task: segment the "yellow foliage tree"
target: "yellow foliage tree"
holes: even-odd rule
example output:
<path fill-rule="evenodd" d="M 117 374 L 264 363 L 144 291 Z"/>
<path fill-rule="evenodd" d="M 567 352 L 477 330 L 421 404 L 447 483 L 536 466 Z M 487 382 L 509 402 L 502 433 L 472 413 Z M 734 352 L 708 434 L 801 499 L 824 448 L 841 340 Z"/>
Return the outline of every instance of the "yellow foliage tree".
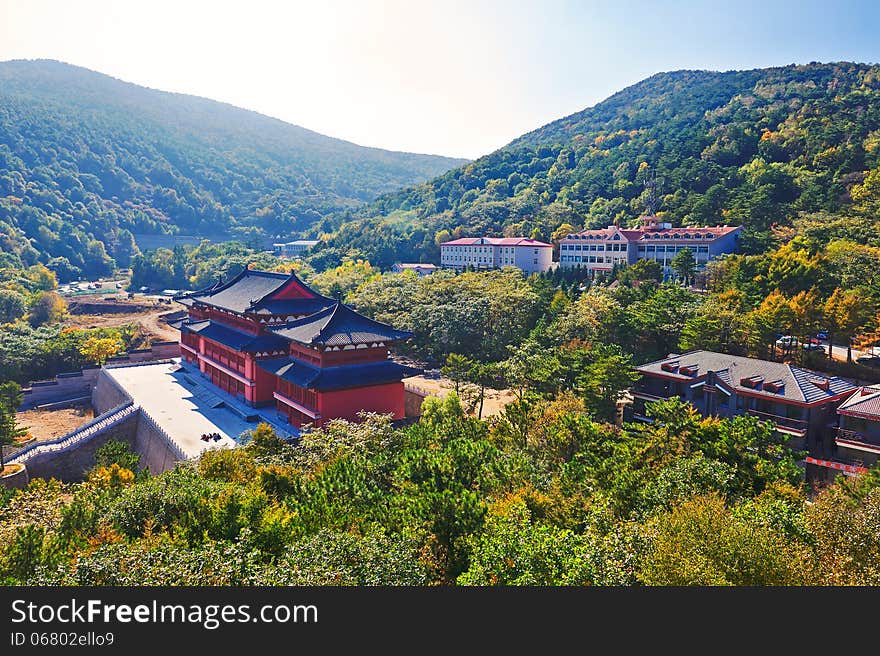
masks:
<path fill-rule="evenodd" d="M 114 337 L 97 337 L 93 336 L 88 338 L 80 347 L 80 352 L 87 360 L 96 364 L 102 365 L 110 358 L 121 353 L 124 349 L 124 345 L 121 339 Z"/>
<path fill-rule="evenodd" d="M 118 488 L 125 487 L 133 483 L 135 479 L 135 474 L 129 469 L 122 467 L 115 462 L 108 466 L 100 466 L 95 468 L 89 473 L 88 480 L 91 483 L 101 488 Z"/>
<path fill-rule="evenodd" d="M 854 290 L 843 290 L 837 287 L 825 303 L 824 311 L 826 319 L 832 332 L 829 336 L 829 342 L 832 342 L 833 333 L 837 333 L 846 339 L 847 349 L 847 361 L 852 362 L 851 346 L 853 337 L 858 333 L 859 329 L 867 323 L 869 318 L 868 314 L 869 309 L 862 295 Z"/>

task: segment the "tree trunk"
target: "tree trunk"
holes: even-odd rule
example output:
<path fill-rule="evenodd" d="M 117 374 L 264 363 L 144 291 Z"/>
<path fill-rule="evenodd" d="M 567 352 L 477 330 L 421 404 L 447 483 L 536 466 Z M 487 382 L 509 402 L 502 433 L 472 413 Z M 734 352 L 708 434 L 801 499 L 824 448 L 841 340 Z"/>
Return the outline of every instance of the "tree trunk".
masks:
<path fill-rule="evenodd" d="M 851 338 L 847 338 L 847 362 L 852 365 L 852 357 Z"/>

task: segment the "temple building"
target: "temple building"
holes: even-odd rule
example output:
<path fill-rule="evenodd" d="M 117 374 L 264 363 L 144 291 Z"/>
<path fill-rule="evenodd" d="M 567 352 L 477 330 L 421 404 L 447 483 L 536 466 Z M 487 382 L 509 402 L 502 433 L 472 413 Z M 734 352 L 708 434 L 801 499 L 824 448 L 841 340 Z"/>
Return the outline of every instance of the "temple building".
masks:
<path fill-rule="evenodd" d="M 217 387 L 255 407 L 274 405 L 296 427 L 309 423 L 318 426 L 334 418 L 356 419 L 360 411 L 389 413 L 396 419 L 405 417 L 403 378 L 422 372 L 390 360 L 389 345 L 396 341 L 407 339 L 413 335 L 365 317 L 340 302 L 324 296 L 309 288 L 293 274 L 246 270 L 229 281 L 177 297 L 177 301 L 187 307 L 189 316 L 178 323 L 182 359 L 194 365 Z"/>

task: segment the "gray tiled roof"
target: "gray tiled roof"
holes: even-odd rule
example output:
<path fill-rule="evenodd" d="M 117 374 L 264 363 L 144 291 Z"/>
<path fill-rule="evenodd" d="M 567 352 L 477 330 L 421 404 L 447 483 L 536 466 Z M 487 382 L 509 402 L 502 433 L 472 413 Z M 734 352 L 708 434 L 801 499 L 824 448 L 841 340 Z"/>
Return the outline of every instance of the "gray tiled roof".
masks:
<path fill-rule="evenodd" d="M 832 377 L 788 364 L 700 350 L 681 354 L 672 354 L 666 358 L 637 367 L 637 371 L 644 374 L 654 374 L 685 381 L 695 381 L 706 377 L 709 371 L 713 371 L 724 384 L 735 390 L 758 394 L 775 399 L 783 399 L 811 404 L 856 390 L 856 385 L 840 377 Z M 742 380 L 753 376 L 764 382 L 754 388 L 741 384 Z M 779 391 L 775 392 L 764 389 L 764 384 L 777 382 L 781 385 Z M 680 374 L 679 369 L 691 366 L 698 367 L 693 375 Z M 674 371 L 663 370 L 663 363 L 678 363 L 678 368 Z M 828 390 L 824 389 L 811 381 L 828 382 Z"/>
<path fill-rule="evenodd" d="M 196 333 L 204 337 L 225 345 L 237 351 L 262 351 L 285 350 L 289 347 L 287 342 L 275 335 L 254 335 L 242 332 L 210 320 L 204 320 L 195 322 L 183 323 L 181 327 L 182 332 Z"/>
<path fill-rule="evenodd" d="M 838 411 L 841 414 L 852 414 L 865 415 L 871 417 L 875 417 L 880 421 L 880 385 L 861 388 L 848 398 L 839 406 Z"/>
<path fill-rule="evenodd" d="M 309 316 L 275 327 L 269 327 L 275 334 L 306 345 L 341 346 L 393 341 L 410 338 L 412 333 L 398 330 L 389 325 L 368 318 L 359 314 L 345 305 L 337 302 L 336 304 Z"/>
<path fill-rule="evenodd" d="M 293 274 L 260 271 L 246 269 L 230 281 L 179 297 L 177 300 L 187 305 L 197 302 L 239 313 L 258 311 L 264 303 L 271 303 L 273 311 L 279 313 L 303 314 L 313 312 L 320 306 L 325 307 L 333 302 L 310 289 Z M 266 298 L 292 281 L 301 285 L 313 295 L 314 299 L 293 299 L 283 300 Z M 297 312 L 301 305 L 302 311 Z"/>
<path fill-rule="evenodd" d="M 372 362 L 323 368 L 317 368 L 290 357 L 257 360 L 258 367 L 280 378 L 304 388 L 320 390 L 337 389 L 395 381 L 422 373 L 422 370 L 402 365 L 391 360 L 383 360 Z"/>

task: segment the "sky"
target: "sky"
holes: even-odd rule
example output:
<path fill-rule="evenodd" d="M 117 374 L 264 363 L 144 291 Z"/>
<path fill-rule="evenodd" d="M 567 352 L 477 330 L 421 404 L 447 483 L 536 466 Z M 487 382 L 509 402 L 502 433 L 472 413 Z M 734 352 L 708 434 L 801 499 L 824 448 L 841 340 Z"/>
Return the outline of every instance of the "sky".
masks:
<path fill-rule="evenodd" d="M 0 0 L 0 59 L 57 59 L 148 87 L 210 98 L 259 112 L 324 134 L 364 145 L 394 150 L 476 158 L 552 121 L 598 103 L 615 92 L 658 72 L 685 69 L 729 70 L 844 60 L 880 64 L 880 0 L 647 1 L 531 0 L 241 0 Z"/>

